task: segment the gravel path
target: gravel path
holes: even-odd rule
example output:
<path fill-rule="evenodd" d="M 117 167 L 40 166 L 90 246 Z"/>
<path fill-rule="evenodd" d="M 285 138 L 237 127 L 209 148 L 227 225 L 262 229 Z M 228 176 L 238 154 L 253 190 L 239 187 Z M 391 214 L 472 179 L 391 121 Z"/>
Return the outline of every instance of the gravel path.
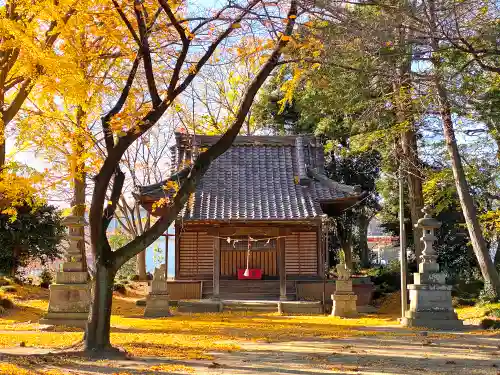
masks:
<path fill-rule="evenodd" d="M 130 360 L 108 361 L 66 360 L 63 365 L 57 362 L 57 354 L 47 355 L 50 360 L 44 360 L 45 368 L 56 368 L 67 373 L 84 375 L 123 373 L 134 375 L 151 373 L 181 375 L 188 374 L 211 375 L 257 375 L 268 374 L 291 375 L 326 374 L 361 374 L 366 375 L 389 374 L 415 375 L 420 374 L 477 374 L 500 375 L 500 335 L 486 336 L 463 334 L 454 334 L 440 335 L 433 333 L 426 335 L 398 336 L 387 334 L 328 340 L 306 340 L 274 343 L 237 341 L 242 350 L 226 353 L 212 353 L 214 357 L 213 361 L 185 360 L 168 361 L 155 358 L 134 358 Z M 19 348 L 0 349 L 0 361 L 9 361 L 16 358 L 8 355 L 22 356 L 28 354 L 48 354 L 50 349 Z"/>

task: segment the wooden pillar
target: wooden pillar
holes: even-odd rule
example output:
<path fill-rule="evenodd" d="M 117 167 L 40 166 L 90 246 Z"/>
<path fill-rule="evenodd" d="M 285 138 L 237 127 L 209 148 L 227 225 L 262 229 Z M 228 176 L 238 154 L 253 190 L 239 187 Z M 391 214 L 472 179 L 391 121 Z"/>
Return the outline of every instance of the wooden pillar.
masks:
<path fill-rule="evenodd" d="M 325 266 L 324 261 L 324 245 L 322 227 L 321 223 L 320 223 L 317 229 L 317 238 L 316 242 L 317 246 L 317 271 L 318 275 L 320 278 L 324 278 L 325 270 L 324 271 Z"/>
<path fill-rule="evenodd" d="M 167 231 L 167 235 L 164 235 L 165 243 L 165 280 L 168 280 L 168 254 L 169 256 L 168 247 L 168 242 L 169 238 L 168 233 L 168 228 Z"/>
<path fill-rule="evenodd" d="M 180 246 L 180 240 L 181 232 L 177 221 L 176 220 L 175 227 L 175 236 L 174 240 L 175 242 L 174 251 L 175 269 L 175 273 L 174 278 L 178 280 L 180 273 L 180 255 L 181 251 Z"/>
<path fill-rule="evenodd" d="M 286 283 L 286 278 L 285 255 L 285 238 L 277 238 L 278 261 L 279 270 L 280 286 L 280 300 L 287 300 Z M 280 236 L 282 233 L 280 230 Z"/>
<path fill-rule="evenodd" d="M 326 272 L 329 272 L 331 266 L 330 263 L 329 248 L 329 244 L 330 234 L 329 234 L 327 229 L 325 227 L 324 231 L 325 239 L 325 245 L 324 243 L 325 249 L 325 264 Z"/>
<path fill-rule="evenodd" d="M 213 299 L 219 299 L 219 292 L 220 270 L 220 239 L 217 231 L 217 235 L 214 238 L 214 254 L 213 277 Z"/>

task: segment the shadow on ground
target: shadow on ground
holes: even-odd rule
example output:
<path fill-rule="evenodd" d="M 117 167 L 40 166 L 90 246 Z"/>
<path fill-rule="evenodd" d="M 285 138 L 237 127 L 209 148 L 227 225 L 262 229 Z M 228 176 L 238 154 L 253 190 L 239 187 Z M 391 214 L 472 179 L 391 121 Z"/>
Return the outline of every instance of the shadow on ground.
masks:
<path fill-rule="evenodd" d="M 392 374 L 414 375 L 421 374 L 462 374 L 497 375 L 500 371 L 500 338 L 496 336 L 481 336 L 462 334 L 455 334 L 444 337 L 379 335 L 321 340 L 308 339 L 276 343 L 250 342 L 239 342 L 240 350 L 220 352 L 210 352 L 215 358 L 210 360 L 175 360 L 163 358 L 132 357 L 128 360 L 112 361 L 92 361 L 80 356 L 63 355 L 59 353 L 34 356 L 13 355 L 0 357 L 0 361 L 7 361 L 18 364 L 24 368 L 57 369 L 68 374 L 128 374 L 132 375 L 145 374 L 168 374 L 183 375 L 192 373 L 203 375 L 250 375 L 273 374 L 289 375 L 338 374 L 359 374 L 363 375 Z M 167 357 L 171 349 L 167 344 L 163 348 Z M 31 358 L 32 363 L 26 363 L 26 358 Z"/>

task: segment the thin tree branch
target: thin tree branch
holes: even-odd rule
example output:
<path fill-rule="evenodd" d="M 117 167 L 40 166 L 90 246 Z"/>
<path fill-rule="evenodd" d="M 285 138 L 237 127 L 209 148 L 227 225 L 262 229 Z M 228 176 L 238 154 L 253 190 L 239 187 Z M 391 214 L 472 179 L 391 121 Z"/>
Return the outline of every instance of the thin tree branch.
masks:
<path fill-rule="evenodd" d="M 120 17 L 124 23 L 139 47 L 141 46 L 141 41 L 139 37 L 134 29 L 132 25 L 123 11 L 121 7 L 116 0 L 112 0 L 112 2 Z"/>
<path fill-rule="evenodd" d="M 277 42 L 276 46 L 271 55 L 254 78 L 247 89 L 241 103 L 234 122 L 224 135 L 212 146 L 206 151 L 200 154 L 195 161 L 192 169 L 183 170 L 179 173 L 189 173 L 174 198 L 172 204 L 164 215 L 143 234 L 139 236 L 126 245 L 119 249 L 113 254 L 115 258 L 114 265 L 117 268 L 123 264 L 142 249 L 146 248 L 158 238 L 170 225 L 186 202 L 189 196 L 195 189 L 197 184 L 214 160 L 225 152 L 231 145 L 241 129 L 249 110 L 258 91 L 279 61 L 283 48 L 287 45 L 294 28 L 297 11 L 297 0 L 291 0 L 288 15 L 288 22 L 284 34 L 287 38 L 282 38 Z"/>
<path fill-rule="evenodd" d="M 102 118 L 102 122 L 105 142 L 108 153 L 113 149 L 114 145 L 114 141 L 112 132 L 110 128 L 110 121 L 114 115 L 118 114 L 122 109 L 128 97 L 136 75 L 141 57 L 139 53 L 135 59 L 131 69 L 128 76 L 126 83 L 123 89 L 119 98 L 112 109 Z"/>
<path fill-rule="evenodd" d="M 139 30 L 140 42 L 139 46 L 141 50 L 143 58 L 143 62 L 147 83 L 150 96 L 154 107 L 156 107 L 162 102 L 157 90 L 154 75 L 150 48 L 149 45 L 149 36 L 147 30 L 146 22 L 140 0 L 134 0 L 134 9 Z"/>

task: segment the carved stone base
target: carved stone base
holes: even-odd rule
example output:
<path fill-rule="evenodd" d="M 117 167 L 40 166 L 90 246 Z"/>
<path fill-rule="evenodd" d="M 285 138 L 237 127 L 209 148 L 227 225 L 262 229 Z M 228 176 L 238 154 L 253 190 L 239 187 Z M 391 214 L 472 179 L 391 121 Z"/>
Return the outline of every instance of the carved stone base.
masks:
<path fill-rule="evenodd" d="M 169 305 L 169 298 L 168 294 L 149 294 L 146 298 L 146 307 L 144 313 L 144 317 L 154 318 L 157 317 L 166 317 L 171 316 Z"/>
<path fill-rule="evenodd" d="M 459 320 L 452 306 L 452 299 L 451 294 L 452 286 L 439 284 L 413 284 L 407 286 L 410 294 L 410 305 L 409 309 L 405 314 L 405 318 L 401 319 L 401 325 L 408 327 L 414 327 L 438 329 L 459 329 L 463 328 L 463 322 Z M 440 279 L 443 278 L 434 272 L 431 276 L 426 273 L 421 276 L 421 279 Z"/>
<path fill-rule="evenodd" d="M 44 318 L 40 319 L 39 323 L 41 324 L 62 326 L 82 328 L 85 329 L 87 325 L 88 321 L 88 313 L 61 313 L 49 312 Z"/>
<path fill-rule="evenodd" d="M 353 292 L 352 279 L 348 279 L 350 280 L 336 280 L 335 283 L 335 293 L 351 293 Z"/>
<path fill-rule="evenodd" d="M 151 279 L 150 284 L 148 289 L 150 294 L 168 294 L 167 284 L 167 280 L 152 280 Z"/>
<path fill-rule="evenodd" d="M 57 272 L 56 275 L 56 284 L 87 284 L 88 280 L 88 273 L 84 271 L 80 272 Z"/>
<path fill-rule="evenodd" d="M 332 311 L 331 315 L 339 317 L 353 317 L 357 316 L 357 304 L 356 306 L 357 296 L 352 292 L 341 293 L 336 293 L 331 296 L 333 301 Z"/>
<path fill-rule="evenodd" d="M 42 324 L 61 325 L 85 328 L 88 320 L 88 316 L 90 308 L 91 298 L 90 286 L 87 284 L 52 284 L 50 287 L 50 292 L 48 314 L 39 322 Z"/>

